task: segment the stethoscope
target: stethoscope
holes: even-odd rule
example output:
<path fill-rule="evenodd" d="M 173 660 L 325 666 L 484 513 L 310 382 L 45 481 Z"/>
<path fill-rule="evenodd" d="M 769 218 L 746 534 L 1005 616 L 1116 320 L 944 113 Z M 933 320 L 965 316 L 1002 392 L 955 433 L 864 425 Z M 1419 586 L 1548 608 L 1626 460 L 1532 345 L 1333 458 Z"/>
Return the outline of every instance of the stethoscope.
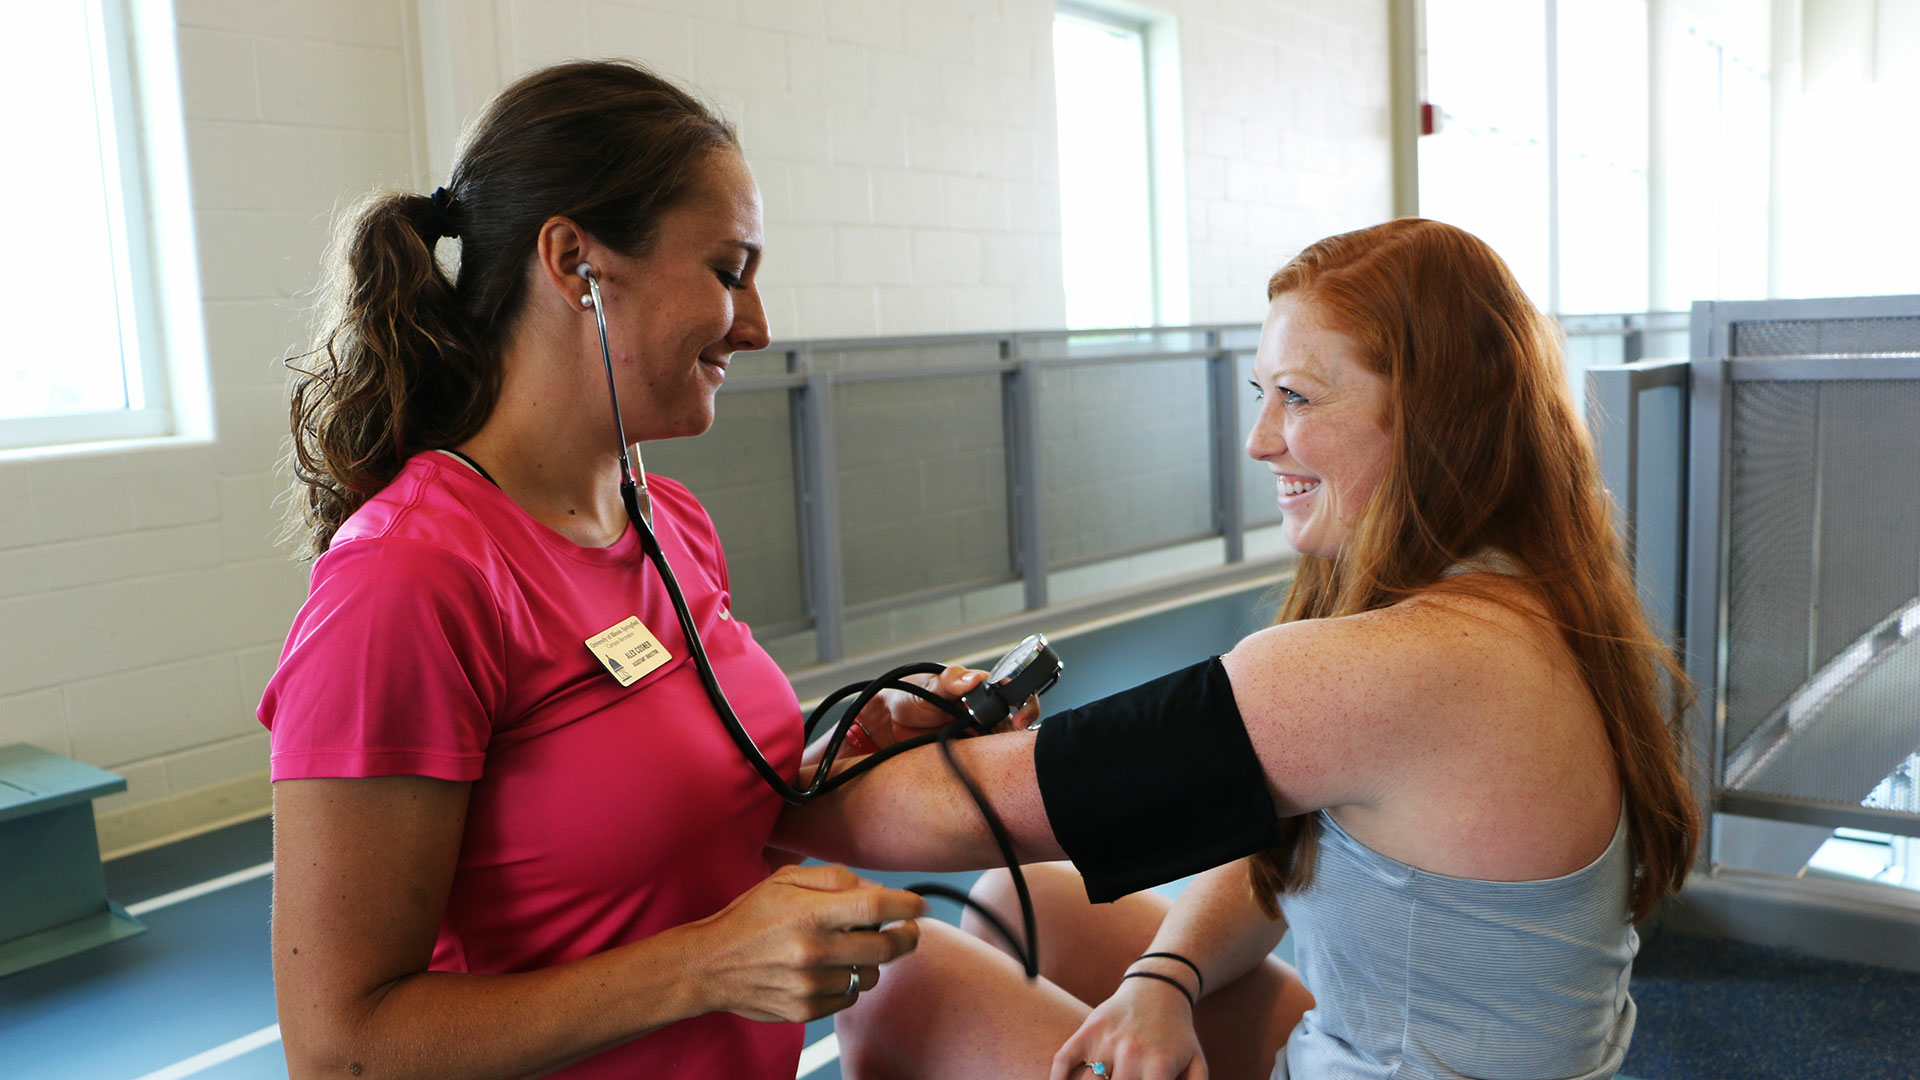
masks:
<path fill-rule="evenodd" d="M 646 556 L 665 585 L 696 668 L 711 703 L 743 757 L 769 787 L 789 804 L 802 805 L 830 792 L 903 752 L 932 743 L 939 745 L 944 758 L 980 810 L 1011 875 L 1022 910 L 1024 945 L 997 916 L 959 891 L 935 882 L 907 886 L 911 892 L 958 901 L 983 917 L 1006 939 L 1030 978 L 1038 976 L 1035 918 L 1029 890 L 1006 828 L 984 794 L 954 756 L 951 745 L 953 738 L 988 732 L 1030 696 L 1044 692 L 1056 682 L 1062 665 L 1042 634 L 1032 635 L 1002 658 L 981 684 L 955 703 L 903 679 L 908 675 L 941 673 L 943 666 L 926 662 L 898 666 L 870 682 L 845 685 L 818 703 L 804 722 L 803 744 L 810 743 L 821 719 L 850 696 L 854 699 L 837 721 L 811 779 L 802 787 L 792 786 L 768 760 L 732 708 L 714 670 L 686 600 L 653 529 L 643 463 L 625 435 L 599 283 L 590 264 L 582 262 L 574 270 L 587 284 L 590 293 L 581 302 L 595 314 L 619 454 L 621 500 Z M 954 718 L 952 723 L 879 750 L 835 775 L 833 764 L 858 715 L 875 696 L 887 689 L 904 691 L 930 703 Z"/>

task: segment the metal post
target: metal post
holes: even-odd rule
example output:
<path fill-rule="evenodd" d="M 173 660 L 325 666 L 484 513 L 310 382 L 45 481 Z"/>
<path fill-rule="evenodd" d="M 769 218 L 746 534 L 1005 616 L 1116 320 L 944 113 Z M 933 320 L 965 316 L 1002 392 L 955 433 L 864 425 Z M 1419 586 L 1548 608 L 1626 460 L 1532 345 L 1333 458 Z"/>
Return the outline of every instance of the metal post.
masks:
<path fill-rule="evenodd" d="M 1643 328 L 1633 327 L 1630 321 L 1622 340 L 1622 354 L 1621 363 L 1625 365 L 1637 364 L 1644 359 L 1645 349 L 1645 337 Z"/>
<path fill-rule="evenodd" d="M 1016 360 L 1016 365 L 1002 377 L 1003 427 L 1006 449 L 1010 540 L 1013 565 L 1023 580 L 1025 609 L 1038 610 L 1047 606 L 1047 574 L 1045 544 L 1041 521 L 1041 486 L 1037 411 L 1040 371 L 1034 360 L 1018 357 L 1018 338 L 1008 337 L 1000 341 L 1001 358 Z"/>
<path fill-rule="evenodd" d="M 1419 113 L 1424 99 L 1424 55 L 1421 46 L 1420 21 L 1424 5 L 1414 0 L 1390 0 L 1388 7 L 1388 25 L 1390 72 L 1390 131 L 1392 150 L 1393 212 L 1396 217 L 1410 217 L 1419 215 L 1418 180 Z"/>
<path fill-rule="evenodd" d="M 1629 567 L 1637 567 L 1634 530 L 1638 517 L 1638 445 L 1639 441 L 1638 390 L 1632 369 L 1601 366 L 1587 371 L 1587 395 L 1589 420 L 1597 447 L 1604 484 L 1613 497 L 1615 526 L 1626 553 Z"/>
<path fill-rule="evenodd" d="M 837 661 L 844 656 L 844 596 L 839 527 L 837 471 L 833 417 L 833 385 L 831 372 L 812 372 L 806 355 L 789 353 L 789 360 L 807 373 L 806 386 L 793 391 L 792 404 L 795 467 L 799 483 L 802 550 L 807 602 L 815 628 L 817 658 L 822 664 Z"/>
<path fill-rule="evenodd" d="M 1694 747 L 1704 766 L 1702 801 L 1708 824 L 1707 840 L 1700 847 L 1695 870 L 1706 871 L 1716 862 L 1719 832 L 1711 816 L 1724 781 L 1724 706 L 1725 645 L 1722 638 L 1726 603 L 1722 593 L 1722 569 L 1726 558 L 1730 401 L 1727 359 L 1696 353 L 1691 365 L 1688 411 L 1689 479 L 1687 487 L 1687 534 L 1685 652 L 1685 671 L 1696 698 L 1689 726 Z M 1701 304 L 1695 304 L 1695 350 L 1702 345 Z"/>
<path fill-rule="evenodd" d="M 1558 0 L 1544 0 L 1546 78 L 1545 83 L 1547 194 L 1548 311 L 1557 316 L 1562 310 L 1562 285 L 1560 211 L 1560 170 L 1558 40 Z"/>
<path fill-rule="evenodd" d="M 1216 329 L 1207 332 L 1207 343 L 1212 355 L 1208 357 L 1212 504 L 1214 526 L 1224 539 L 1226 561 L 1230 564 L 1241 563 L 1245 557 L 1245 517 L 1239 473 L 1241 466 L 1236 392 L 1237 370 L 1234 354 L 1221 346 L 1222 334 Z"/>

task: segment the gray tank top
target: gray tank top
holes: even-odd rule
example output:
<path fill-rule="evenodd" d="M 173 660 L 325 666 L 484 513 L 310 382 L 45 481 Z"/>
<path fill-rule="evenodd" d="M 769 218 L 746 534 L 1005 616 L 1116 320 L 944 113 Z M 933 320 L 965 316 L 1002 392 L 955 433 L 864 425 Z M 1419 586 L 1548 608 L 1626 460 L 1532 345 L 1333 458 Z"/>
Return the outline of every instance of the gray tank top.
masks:
<path fill-rule="evenodd" d="M 1308 889 L 1279 898 L 1295 939 L 1297 968 L 1316 1001 L 1292 1033 L 1273 1074 L 1274 1080 L 1548 1080 L 1604 1080 L 1615 1075 L 1628 1045 L 1637 1015 L 1627 987 L 1639 937 L 1628 919 L 1630 862 L 1624 811 L 1610 845 L 1592 864 L 1562 877 L 1524 882 L 1492 882 L 1431 874 L 1382 856 L 1354 839 L 1323 811 L 1315 872 Z"/>

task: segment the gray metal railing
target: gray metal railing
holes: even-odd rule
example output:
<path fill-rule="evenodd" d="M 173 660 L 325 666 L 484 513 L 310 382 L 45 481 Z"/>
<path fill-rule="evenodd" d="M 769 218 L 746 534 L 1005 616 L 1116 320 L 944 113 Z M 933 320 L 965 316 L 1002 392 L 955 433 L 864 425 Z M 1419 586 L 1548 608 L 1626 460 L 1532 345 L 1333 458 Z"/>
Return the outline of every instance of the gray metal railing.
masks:
<path fill-rule="evenodd" d="M 1242 386 L 1258 344 L 1259 324 L 1232 323 L 1173 327 L 1057 330 L 797 341 L 737 357 L 720 406 L 722 424 L 745 412 L 759 425 L 786 420 L 785 439 L 764 426 L 753 429 L 753 450 L 742 450 L 742 421 L 718 437 L 648 446 L 651 467 L 695 484 L 733 550 L 738 580 L 762 574 L 789 579 L 783 586 L 734 597 L 737 608 L 766 640 L 812 635 L 804 661 L 827 666 L 872 645 L 849 640 L 849 623 L 901 608 L 1011 589 L 997 610 L 1041 611 L 1054 600 L 1050 583 L 1062 572 L 1199 542 L 1216 542 L 1222 566 L 1245 564 L 1249 530 L 1279 524 L 1277 508 L 1261 512 L 1257 495 L 1271 480 L 1240 449 L 1253 406 Z M 1570 339 L 1620 339 L 1622 355 L 1637 355 L 1642 337 L 1681 315 L 1571 316 L 1561 321 Z M 919 575 L 873 571 L 890 554 L 867 540 L 895 525 L 886 508 L 896 497 L 904 506 L 901 545 L 951 540 L 951 552 L 909 550 L 904 561 L 952 559 L 954 570 Z M 971 506 L 945 516 L 931 477 L 950 467 L 982 488 Z M 1129 496 L 1114 506 L 1074 473 L 1077 467 Z M 919 492 L 869 491 L 876 482 L 913 486 L 917 466 Z M 1127 461 L 1113 448 L 1144 441 Z M 1131 490 L 1152 483 L 1164 498 Z M 921 437 L 965 446 L 914 444 Z M 942 520 L 965 537 L 948 537 Z"/>
<path fill-rule="evenodd" d="M 1618 338 L 1620 351 L 1614 362 L 1621 364 L 1636 364 L 1669 352 L 1677 357 L 1686 355 L 1686 336 L 1690 328 L 1690 314 L 1686 312 L 1657 311 L 1640 313 L 1561 315 L 1557 319 L 1569 339 L 1589 338 L 1596 339 Z"/>
<path fill-rule="evenodd" d="M 1648 362 L 1590 371 L 1588 392 L 1604 471 L 1653 621 L 1684 653 L 1697 698 L 1691 733 L 1707 775 L 1702 808 L 1717 814 L 1702 865 L 1771 859 L 1788 844 L 1754 820 L 1920 835 L 1920 814 L 1859 804 L 1862 796 L 1920 745 L 1920 732 L 1900 717 L 1920 711 L 1920 516 L 1906 464 L 1920 447 L 1913 411 L 1920 376 L 1920 297 L 1704 303 L 1695 309 L 1691 361 Z M 1801 848 L 1820 838 L 1796 836 Z"/>
<path fill-rule="evenodd" d="M 845 622 L 853 616 L 1018 581 L 1025 611 L 1048 606 L 1048 573 L 1092 560 L 1047 559 L 1041 476 L 1040 385 L 1047 372 L 1178 360 L 1205 364 L 1209 414 L 1211 530 L 1185 539 L 1220 538 L 1229 564 L 1243 561 L 1246 523 L 1237 479 L 1239 427 L 1233 394 L 1238 358 L 1251 355 L 1258 339 L 1257 324 L 1228 325 L 1086 331 L 1040 331 L 804 341 L 775 347 L 786 370 L 733 377 L 721 390 L 726 396 L 783 389 L 789 396 L 806 610 L 805 628 L 813 631 L 817 661 L 828 664 L 846 656 Z M 1005 572 L 857 602 L 848 600 L 840 507 L 842 499 L 838 396 L 845 388 L 885 382 L 968 379 L 997 378 L 1010 561 Z M 803 628 L 790 622 L 769 627 L 775 633 Z"/>

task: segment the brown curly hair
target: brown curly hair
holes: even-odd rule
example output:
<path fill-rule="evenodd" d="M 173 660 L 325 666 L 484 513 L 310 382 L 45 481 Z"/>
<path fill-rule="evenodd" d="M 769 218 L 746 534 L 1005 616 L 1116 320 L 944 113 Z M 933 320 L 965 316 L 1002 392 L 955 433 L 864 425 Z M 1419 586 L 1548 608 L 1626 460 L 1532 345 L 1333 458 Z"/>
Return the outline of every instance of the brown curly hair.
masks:
<path fill-rule="evenodd" d="M 320 334 L 314 350 L 288 361 L 295 374 L 291 391 L 292 467 L 297 483 L 289 530 L 314 558 L 325 552 L 341 523 L 393 478 L 413 453 L 463 443 L 488 419 L 499 394 L 501 350 L 526 304 L 528 264 L 545 221 L 566 216 L 599 240 L 628 255 L 644 255 L 657 234 L 660 215 L 693 196 L 705 154 L 738 145 L 733 127 L 690 94 L 635 63 L 580 60 L 522 76 L 491 102 L 465 135 L 449 185 L 434 197 L 393 192 L 371 194 L 349 211 L 330 251 L 321 294 Z M 451 280 L 434 253 L 443 235 L 460 238 L 457 276 Z"/>

